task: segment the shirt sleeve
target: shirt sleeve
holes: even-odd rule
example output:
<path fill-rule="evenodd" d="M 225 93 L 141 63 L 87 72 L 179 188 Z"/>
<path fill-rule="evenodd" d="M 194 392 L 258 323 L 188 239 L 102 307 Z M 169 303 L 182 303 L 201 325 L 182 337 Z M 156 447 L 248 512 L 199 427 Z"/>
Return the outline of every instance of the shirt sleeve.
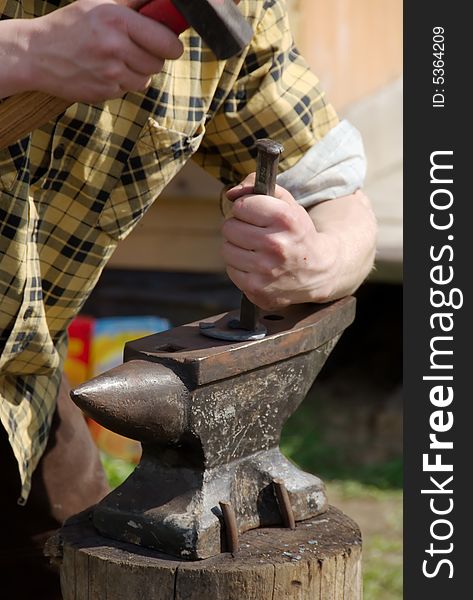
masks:
<path fill-rule="evenodd" d="M 293 167 L 313 146 L 338 124 L 338 118 L 332 106 L 327 102 L 316 77 L 311 71 L 295 47 L 290 29 L 285 0 L 267 0 L 259 3 L 261 12 L 253 24 L 255 34 L 240 63 L 241 68 L 230 89 L 225 92 L 217 110 L 206 125 L 206 133 L 195 159 L 205 169 L 225 183 L 236 183 L 254 170 L 256 153 L 255 143 L 258 138 L 269 137 L 282 143 L 285 149 L 280 163 L 281 172 Z"/>
<path fill-rule="evenodd" d="M 278 176 L 277 183 L 288 190 L 301 205 L 308 208 L 320 202 L 352 194 L 363 186 L 366 169 L 366 160 L 361 136 L 357 129 L 344 119 L 333 128 L 315 145 L 306 153 L 298 163 Z"/>

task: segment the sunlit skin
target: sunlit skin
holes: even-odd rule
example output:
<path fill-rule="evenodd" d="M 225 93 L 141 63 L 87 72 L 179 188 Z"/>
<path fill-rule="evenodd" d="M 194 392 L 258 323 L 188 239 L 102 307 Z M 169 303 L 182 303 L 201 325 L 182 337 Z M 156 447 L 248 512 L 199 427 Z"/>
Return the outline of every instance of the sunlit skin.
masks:
<path fill-rule="evenodd" d="M 371 270 L 375 254 L 376 222 L 367 197 L 360 190 L 350 195 L 320 203 L 307 211 L 299 205 L 288 191 L 277 185 L 274 197 L 253 194 L 254 173 L 239 185 L 227 192 L 227 198 L 233 202 L 232 215 L 224 224 L 222 229 L 223 239 L 222 254 L 226 264 L 229 277 L 255 304 L 265 309 L 272 309 L 296 303 L 311 302 L 322 302 L 338 298 L 355 291 Z"/>
<path fill-rule="evenodd" d="M 92 103 L 120 97 L 131 91 L 143 91 L 149 86 L 151 75 L 161 72 L 165 59 L 177 60 L 183 52 L 182 43 L 175 34 L 163 25 L 114 0 L 80 0 L 39 18 L 1 21 L 0 26 L 0 88 L 2 97 L 33 89 L 73 101 Z M 139 7 L 143 2 L 138 0 L 133 6 Z"/>

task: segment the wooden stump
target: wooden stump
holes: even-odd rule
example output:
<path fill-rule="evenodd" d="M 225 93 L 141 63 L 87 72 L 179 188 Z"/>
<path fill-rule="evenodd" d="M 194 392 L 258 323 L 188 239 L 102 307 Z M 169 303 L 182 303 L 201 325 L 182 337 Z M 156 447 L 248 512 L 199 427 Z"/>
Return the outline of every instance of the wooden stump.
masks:
<path fill-rule="evenodd" d="M 327 512 L 317 517 L 297 524 L 296 530 L 269 528 L 252 530 L 240 536 L 240 551 L 235 556 L 225 553 L 203 561 L 186 562 L 137 546 L 113 541 L 99 536 L 91 524 L 89 512 L 82 513 L 68 522 L 59 533 L 60 537 L 49 544 L 49 554 L 55 554 L 60 565 L 63 600 L 316 600 L 362 600 L 361 559 L 361 538 L 358 526 L 339 510 L 332 507 Z"/>

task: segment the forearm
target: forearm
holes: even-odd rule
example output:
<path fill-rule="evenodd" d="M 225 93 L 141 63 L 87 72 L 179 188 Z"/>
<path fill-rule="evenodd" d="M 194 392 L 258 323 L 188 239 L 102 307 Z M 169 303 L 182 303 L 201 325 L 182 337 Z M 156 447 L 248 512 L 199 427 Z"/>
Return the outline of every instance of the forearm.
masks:
<path fill-rule="evenodd" d="M 0 99 L 26 90 L 29 77 L 29 48 L 30 32 L 31 28 L 29 20 L 12 19 L 0 22 Z"/>
<path fill-rule="evenodd" d="M 369 274 L 373 266 L 375 256 L 377 227 L 375 217 L 369 200 L 363 192 L 359 190 L 353 194 L 317 204 L 308 211 L 317 231 L 318 237 L 324 236 L 326 240 L 320 239 L 315 243 L 322 243 L 326 245 L 326 252 L 331 253 L 331 259 L 326 268 L 330 275 L 327 279 L 327 287 L 314 287 L 311 300 L 316 301 L 332 300 L 354 292 Z"/>

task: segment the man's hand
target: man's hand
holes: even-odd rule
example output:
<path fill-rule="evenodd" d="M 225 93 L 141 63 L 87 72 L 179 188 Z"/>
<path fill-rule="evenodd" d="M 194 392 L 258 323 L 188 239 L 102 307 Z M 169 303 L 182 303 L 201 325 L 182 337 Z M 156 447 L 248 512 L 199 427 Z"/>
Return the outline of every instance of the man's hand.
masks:
<path fill-rule="evenodd" d="M 243 183 L 227 192 L 227 198 L 233 202 L 232 217 L 225 221 L 222 229 L 224 240 L 222 251 L 229 277 L 256 305 L 267 310 L 303 302 L 323 302 L 341 297 L 353 292 L 361 283 L 370 271 L 374 259 L 376 223 L 367 198 L 359 191 L 352 195 L 322 203 L 314 207 L 308 212 L 298 204 L 289 192 L 277 185 L 274 197 L 253 194 L 254 175 L 250 175 Z"/>
<path fill-rule="evenodd" d="M 178 59 L 183 50 L 182 44 L 174 33 L 164 26 L 140 14 L 125 4 L 125 0 L 78 0 L 71 4 L 39 18 L 4 21 L 0 25 L 0 58 L 5 57 L 0 69 L 1 97 L 23 91 L 37 90 L 72 101 L 81 101 L 91 103 L 119 97 L 130 91 L 142 91 L 149 85 L 151 75 L 158 73 L 162 70 L 165 59 Z M 135 0 L 133 6 L 137 7 L 143 2 Z"/>

